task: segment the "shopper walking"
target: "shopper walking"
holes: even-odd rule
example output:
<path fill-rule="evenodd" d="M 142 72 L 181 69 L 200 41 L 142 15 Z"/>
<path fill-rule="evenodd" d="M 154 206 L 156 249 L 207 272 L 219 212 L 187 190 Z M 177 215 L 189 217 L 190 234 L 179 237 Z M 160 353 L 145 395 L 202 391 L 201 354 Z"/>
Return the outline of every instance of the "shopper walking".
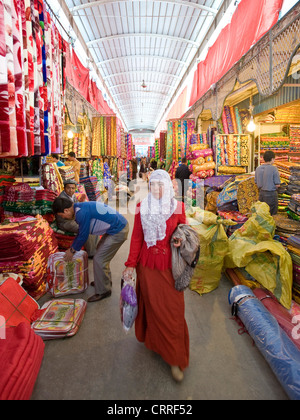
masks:
<path fill-rule="evenodd" d="M 137 278 L 137 292 L 139 312 L 135 324 L 135 331 L 137 339 L 142 342 L 150 349 L 158 353 L 170 365 L 173 378 L 177 381 L 183 380 L 183 371 L 189 364 L 189 335 L 185 317 L 184 293 L 176 291 L 171 266 L 172 258 L 170 240 L 178 225 L 186 223 L 184 204 L 175 200 L 173 187 L 169 174 L 163 170 L 156 170 L 151 174 L 149 182 L 150 192 L 144 200 L 137 205 L 134 226 L 132 235 L 129 255 L 123 275 L 131 276 L 136 268 Z"/>
<path fill-rule="evenodd" d="M 140 169 L 139 173 L 142 174 L 142 178 L 145 182 L 146 178 L 146 174 L 147 170 L 146 169 L 145 158 L 142 158 L 141 160 Z"/>
<path fill-rule="evenodd" d="M 176 169 L 175 176 L 176 181 L 177 179 L 178 185 L 178 193 L 181 198 L 183 202 L 185 197 L 188 189 L 187 181 L 192 173 L 189 169 L 186 163 L 187 163 L 187 159 L 186 158 L 182 158 L 182 164 Z"/>
<path fill-rule="evenodd" d="M 62 198 L 57 198 L 53 204 L 53 210 L 54 214 L 68 220 L 75 219 L 79 226 L 79 232 L 74 241 L 71 248 L 66 251 L 65 256 L 65 261 L 71 261 L 75 252 L 80 250 L 87 240 L 90 234 L 95 235 L 102 236 L 97 248 L 93 261 L 95 294 L 88 299 L 88 302 L 93 302 L 101 300 L 111 295 L 112 281 L 110 267 L 110 262 L 127 238 L 129 229 L 127 220 L 120 214 L 112 208 L 108 206 L 98 202 L 73 203 L 69 200 Z"/>
<path fill-rule="evenodd" d="M 259 201 L 266 202 L 269 206 L 271 215 L 276 215 L 278 211 L 278 189 L 280 185 L 280 178 L 278 169 L 273 165 L 275 161 L 275 153 L 272 151 L 266 151 L 263 156 L 264 161 L 265 163 L 258 167 L 255 172 L 255 182 L 259 190 Z"/>

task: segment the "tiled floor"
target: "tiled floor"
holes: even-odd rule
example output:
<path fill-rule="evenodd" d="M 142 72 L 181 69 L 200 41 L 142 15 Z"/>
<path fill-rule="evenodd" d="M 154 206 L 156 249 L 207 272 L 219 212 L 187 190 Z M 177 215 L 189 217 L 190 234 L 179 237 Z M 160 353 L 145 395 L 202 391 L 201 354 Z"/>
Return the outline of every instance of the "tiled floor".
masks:
<path fill-rule="evenodd" d="M 225 278 L 221 280 L 219 288 L 212 293 L 202 296 L 189 290 L 185 291 L 186 309 L 186 318 L 190 335 L 190 366 L 185 372 L 185 380 L 179 384 L 172 379 L 169 366 L 157 355 L 147 349 L 135 339 L 134 329 L 127 334 L 123 331 L 120 319 L 119 303 L 121 274 L 128 255 L 129 240 L 121 248 L 111 264 L 113 279 L 113 292 L 111 297 L 102 301 L 88 304 L 87 312 L 77 336 L 67 339 L 46 342 L 45 355 L 32 398 L 34 400 L 214 400 L 273 400 L 288 399 L 284 391 L 266 362 L 247 334 L 238 335 L 239 326 L 232 320 L 227 297 L 232 284 Z M 85 294 L 76 296 L 86 298 L 94 293 L 91 285 Z M 133 215 L 127 215 L 131 229 L 133 225 Z M 139 181 L 143 195 L 147 186 Z M 92 281 L 92 263 L 90 259 L 90 281 Z"/>

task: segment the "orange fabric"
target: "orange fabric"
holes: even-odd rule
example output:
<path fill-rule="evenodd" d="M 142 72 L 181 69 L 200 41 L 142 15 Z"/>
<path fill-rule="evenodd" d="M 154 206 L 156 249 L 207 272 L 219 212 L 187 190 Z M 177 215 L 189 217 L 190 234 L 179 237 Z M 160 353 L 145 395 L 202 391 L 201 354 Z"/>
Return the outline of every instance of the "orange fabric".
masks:
<path fill-rule="evenodd" d="M 140 342 L 144 342 L 147 348 L 159 354 L 169 365 L 178 366 L 183 370 L 189 365 L 189 334 L 187 325 L 185 319 L 185 313 L 184 292 L 178 292 L 174 286 L 174 280 L 170 269 L 162 271 L 145 267 L 140 264 L 137 267 L 137 284 L 136 288 L 139 312 L 135 324 L 135 329 L 136 337 Z"/>

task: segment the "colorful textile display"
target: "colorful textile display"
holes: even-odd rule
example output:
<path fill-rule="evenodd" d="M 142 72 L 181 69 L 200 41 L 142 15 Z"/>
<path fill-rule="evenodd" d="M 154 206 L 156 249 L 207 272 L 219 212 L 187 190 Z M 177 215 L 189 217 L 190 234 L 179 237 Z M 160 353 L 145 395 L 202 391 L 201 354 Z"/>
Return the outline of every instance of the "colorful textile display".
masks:
<path fill-rule="evenodd" d="M 42 185 L 44 188 L 53 191 L 59 195 L 63 190 L 64 188 L 63 181 L 57 166 L 55 163 L 47 163 L 43 165 L 42 166 L 41 171 Z"/>
<path fill-rule="evenodd" d="M 62 101 L 64 93 L 65 61 L 64 59 L 67 43 L 63 40 L 46 9 L 43 0 L 30 0 L 18 1 L 6 0 L 0 4 L 1 19 L 0 24 L 3 29 L 1 40 L 3 47 L 1 54 L 4 64 L 1 68 L 1 87 L 3 94 L 1 101 L 1 107 L 3 114 L 0 125 L 0 156 L 9 156 L 16 157 L 21 156 L 44 155 L 54 152 L 62 152 L 62 120 L 64 111 Z"/>
<path fill-rule="evenodd" d="M 35 215 L 39 214 L 41 215 L 52 214 L 52 206 L 54 201 L 57 196 L 55 192 L 49 190 L 43 189 L 36 190 L 31 188 L 28 184 L 22 183 L 17 183 L 10 187 L 6 187 L 5 193 L 3 197 L 3 201 L 2 205 L 5 211 L 9 212 L 16 213 L 31 215 Z"/>
<path fill-rule="evenodd" d="M 87 302 L 81 299 L 75 299 L 77 300 L 63 298 L 58 300 L 52 300 L 44 304 L 40 311 L 36 315 L 37 319 L 32 324 L 32 330 L 44 340 L 49 340 L 75 336 L 74 335 L 77 333 L 82 322 L 87 308 Z"/>
<path fill-rule="evenodd" d="M 241 166 L 241 167 L 248 167 L 249 163 L 249 137 L 246 135 L 232 134 L 227 135 L 218 135 L 214 136 L 214 140 L 216 147 L 216 159 L 218 171 L 222 173 L 243 173 L 246 168 L 242 168 L 240 172 L 238 172 L 238 169 L 228 169 L 227 172 L 224 172 L 224 167 L 226 166 L 234 168 Z M 221 171 L 218 169 L 221 168 Z"/>
<path fill-rule="evenodd" d="M 275 133 L 277 134 L 265 134 L 261 136 L 260 141 L 260 151 L 261 155 L 260 159 L 263 164 L 263 155 L 266 150 L 272 150 L 275 154 L 275 162 L 280 161 L 287 162 L 289 154 L 290 148 L 290 138 L 284 135 Z"/>
<path fill-rule="evenodd" d="M 6 338 L 0 341 L 0 369 L 1 373 L 0 380 L 0 401 L 9 400 L 11 401 L 30 400 L 43 358 L 45 345 L 40 337 L 35 334 L 28 323 L 22 323 L 14 328 L 7 328 L 5 334 Z"/>
<path fill-rule="evenodd" d="M 58 252 L 49 256 L 47 270 L 47 290 L 55 297 L 64 296 L 70 294 L 76 294 L 81 293 L 86 290 L 89 284 L 88 267 L 88 254 L 84 251 L 80 251 L 75 253 L 71 262 L 65 262 L 64 259 L 65 252 Z"/>

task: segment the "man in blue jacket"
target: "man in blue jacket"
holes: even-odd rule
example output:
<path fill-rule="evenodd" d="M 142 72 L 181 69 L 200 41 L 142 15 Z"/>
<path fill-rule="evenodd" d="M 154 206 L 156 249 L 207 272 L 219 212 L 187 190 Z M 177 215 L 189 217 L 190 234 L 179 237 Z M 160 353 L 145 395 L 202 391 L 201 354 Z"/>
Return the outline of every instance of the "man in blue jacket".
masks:
<path fill-rule="evenodd" d="M 110 296 L 112 283 L 111 279 L 110 262 L 117 252 L 128 236 L 129 228 L 127 220 L 113 208 L 98 202 L 73 203 L 69 200 L 62 198 L 56 198 L 53 204 L 53 213 L 67 220 L 71 220 L 75 219 L 79 226 L 79 232 L 74 241 L 71 248 L 66 251 L 65 256 L 65 261 L 71 261 L 75 252 L 80 250 L 87 240 L 90 234 L 102 236 L 93 260 L 95 295 L 89 298 L 87 302 L 95 302 Z"/>

